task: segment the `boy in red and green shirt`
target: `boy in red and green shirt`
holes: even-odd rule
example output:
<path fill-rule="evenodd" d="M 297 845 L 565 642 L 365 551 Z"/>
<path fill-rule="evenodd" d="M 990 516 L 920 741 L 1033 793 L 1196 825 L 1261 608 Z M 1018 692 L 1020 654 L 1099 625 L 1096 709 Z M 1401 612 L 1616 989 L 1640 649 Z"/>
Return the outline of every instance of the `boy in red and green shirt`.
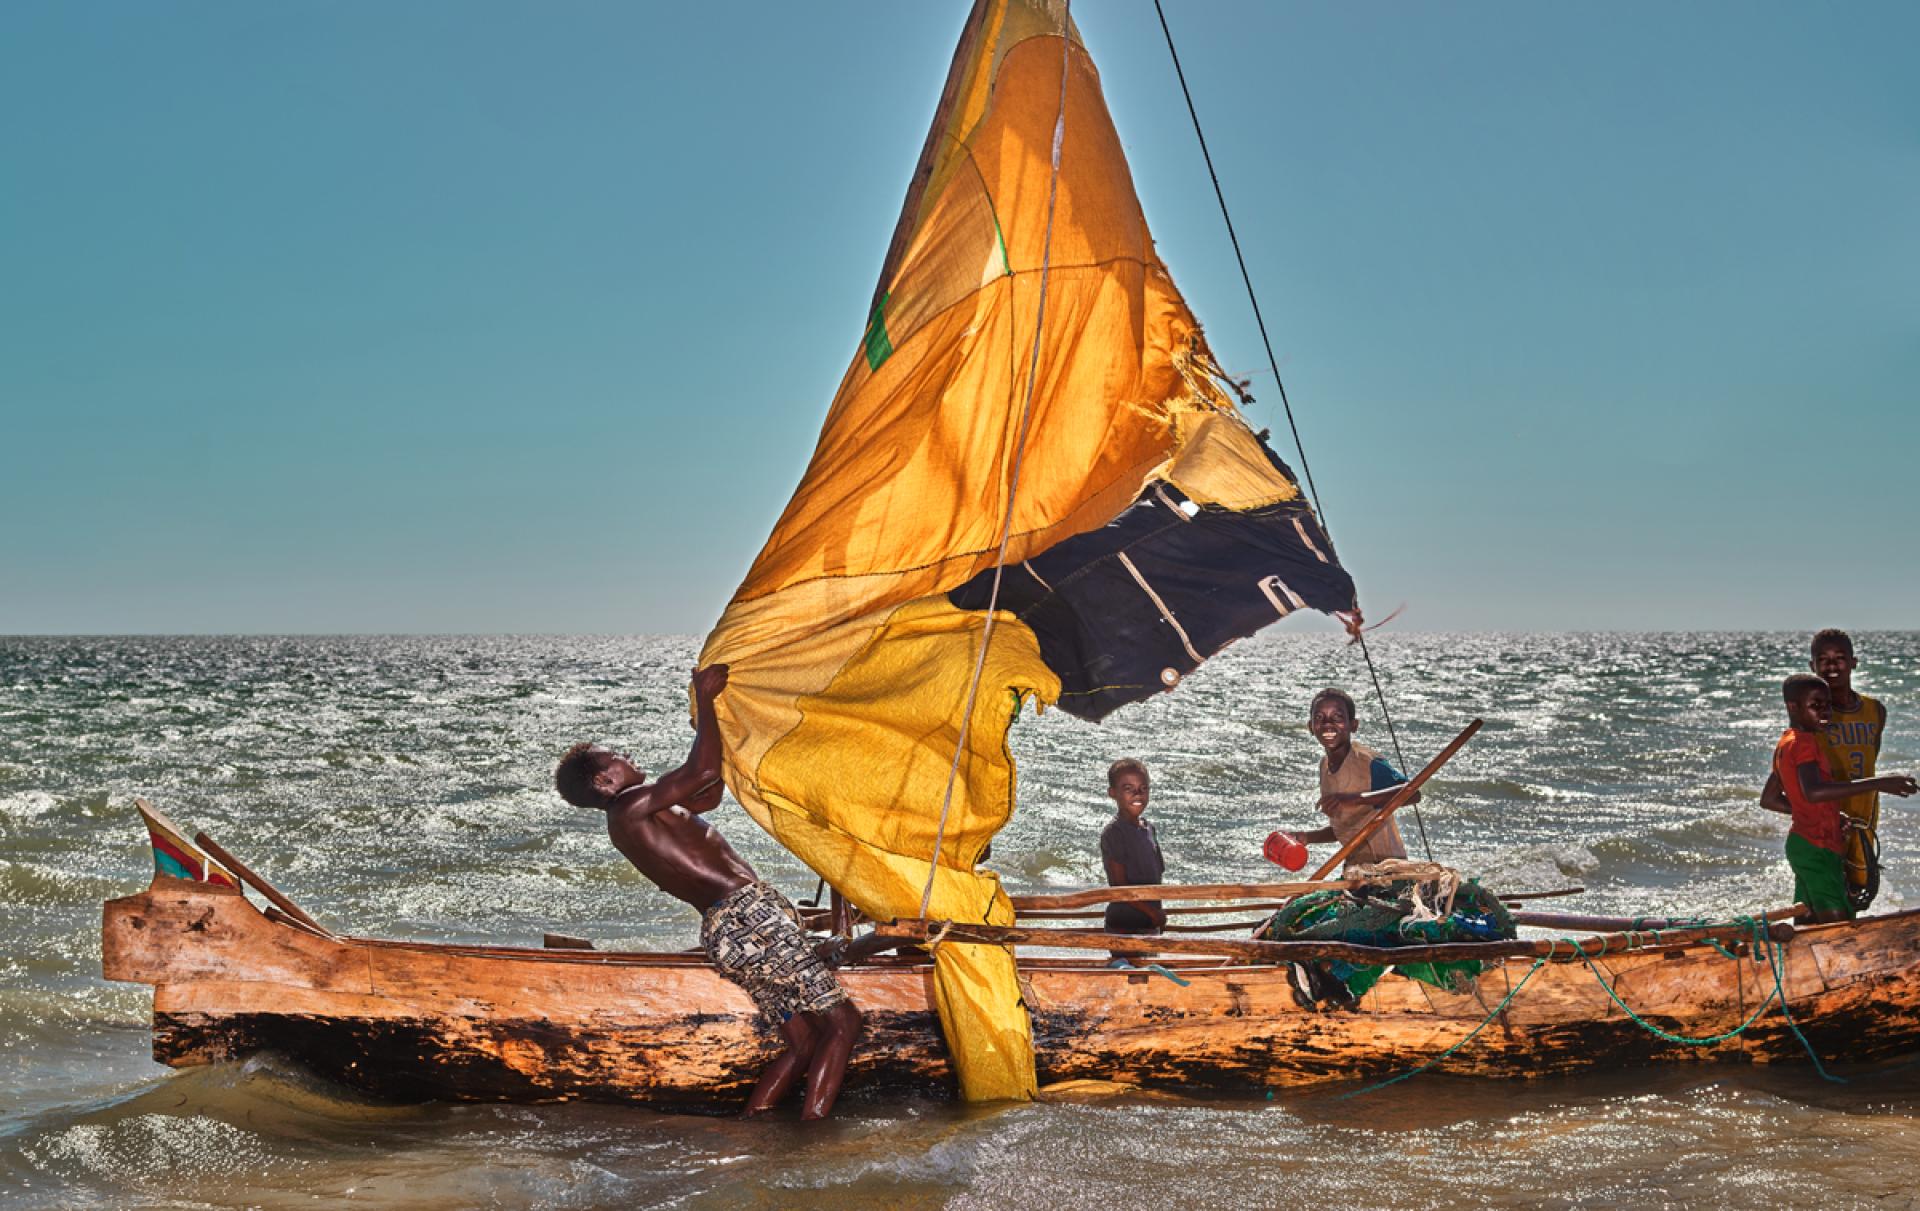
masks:
<path fill-rule="evenodd" d="M 1844 862 L 1846 827 L 1841 805 L 1853 795 L 1874 791 L 1909 797 L 1917 790 L 1915 778 L 1901 774 L 1849 783 L 1836 781 L 1820 739 L 1833 711 L 1828 684 L 1808 673 L 1787 678 L 1782 689 L 1790 726 L 1779 740 L 1773 755 L 1772 770 L 1761 797 L 1762 807 L 1791 815 L 1793 823 L 1786 844 L 1786 855 L 1795 876 L 1794 899 L 1808 906 L 1816 923 L 1850 919 L 1855 915 L 1848 902 Z"/>

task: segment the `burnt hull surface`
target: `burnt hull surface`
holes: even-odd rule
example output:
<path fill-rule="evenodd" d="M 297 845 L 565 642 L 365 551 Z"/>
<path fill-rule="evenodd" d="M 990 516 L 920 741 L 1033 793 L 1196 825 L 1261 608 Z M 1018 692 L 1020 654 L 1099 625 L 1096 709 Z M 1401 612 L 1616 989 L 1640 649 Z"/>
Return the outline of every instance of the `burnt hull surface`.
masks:
<path fill-rule="evenodd" d="M 148 891 L 106 904 L 102 955 L 107 978 L 154 984 L 154 1058 L 180 1068 L 274 1050 L 325 1076 L 378 1096 L 409 1100 L 618 1101 L 688 1112 L 734 1112 L 780 1041 L 744 994 L 694 956 L 524 950 L 325 938 L 266 918 L 237 893 L 161 878 Z M 1605 990 L 1667 1033 L 1699 1038 L 1733 1031 L 1771 997 L 1776 977 L 1766 958 L 1694 947 L 1544 965 L 1499 1016 L 1488 1017 L 1533 965 L 1518 959 L 1490 967 L 1468 993 L 1449 993 L 1399 977 L 1384 979 L 1351 1012 L 1315 1012 L 1296 1005 L 1284 967 L 1179 964 L 1183 985 L 1158 974 L 1040 960 L 1021 966 L 1042 1084 L 1089 1079 L 1157 1089 L 1247 1094 L 1320 1082 L 1385 1078 L 1430 1060 L 1486 1025 L 1439 1066 L 1449 1074 L 1515 1078 L 1657 1063 L 1804 1061 L 1807 1052 L 1774 1002 L 1740 1035 L 1703 1047 L 1670 1042 L 1636 1024 Z M 1792 1017 L 1823 1060 L 1865 1061 L 1920 1049 L 1920 914 L 1904 913 L 1802 931 L 1785 948 L 1781 966 Z M 849 1069 L 848 1090 L 936 1093 L 954 1087 L 933 1009 L 930 967 L 901 965 L 852 968 L 841 975 L 868 1022 Z"/>

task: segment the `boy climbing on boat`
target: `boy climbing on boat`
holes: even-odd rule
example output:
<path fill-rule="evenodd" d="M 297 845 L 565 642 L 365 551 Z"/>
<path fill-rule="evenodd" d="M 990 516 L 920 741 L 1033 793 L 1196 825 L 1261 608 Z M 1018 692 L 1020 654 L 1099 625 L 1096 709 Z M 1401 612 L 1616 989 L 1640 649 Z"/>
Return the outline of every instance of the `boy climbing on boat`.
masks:
<path fill-rule="evenodd" d="M 1330 687 L 1318 692 L 1309 705 L 1309 729 L 1325 750 L 1319 765 L 1320 809 L 1329 819 L 1327 826 L 1293 836 L 1302 844 L 1336 843 L 1344 846 L 1367 826 L 1407 779 L 1378 753 L 1352 740 L 1359 727 L 1354 701 L 1345 691 Z M 1346 858 L 1345 867 L 1369 865 L 1391 859 L 1405 859 L 1408 855 L 1395 821 L 1390 819 Z M 1406 802 L 1420 802 L 1417 790 Z"/>
<path fill-rule="evenodd" d="M 720 768 L 721 754 L 713 703 L 727 682 L 728 666 L 714 664 L 693 674 L 697 734 L 687 761 L 650 784 L 626 757 L 590 744 L 576 745 L 565 754 L 555 771 L 556 790 L 573 806 L 604 810 L 612 844 L 651 882 L 702 912 L 701 942 L 716 972 L 746 990 L 762 1013 L 779 1025 L 787 1047 L 762 1073 L 747 1103 L 745 1118 L 769 1111 L 806 1075 L 803 1120 L 824 1119 L 837 1096 L 862 1017 L 834 976 L 808 946 L 793 905 L 760 877 L 700 815 L 719 805 L 724 789 Z"/>
<path fill-rule="evenodd" d="M 1786 679 L 1782 690 L 1790 726 L 1775 746 L 1771 772 L 1761 795 L 1762 807 L 1791 815 L 1793 823 L 1786 842 L 1786 855 L 1794 876 L 1794 901 L 1807 905 L 1816 923 L 1849 920 L 1855 915 L 1847 896 L 1843 859 L 1848 818 L 1839 806 L 1854 795 L 1881 791 L 1904 797 L 1916 793 L 1916 779 L 1907 775 L 1884 776 L 1853 782 L 1836 781 L 1820 739 L 1832 716 L 1831 690 L 1820 676 L 1797 674 Z"/>
<path fill-rule="evenodd" d="M 1114 761 L 1108 771 L 1108 794 L 1116 806 L 1116 814 L 1100 834 L 1100 852 L 1109 887 L 1159 885 L 1164 879 L 1164 862 L 1152 824 L 1143 819 L 1150 795 L 1150 780 L 1145 763 L 1131 757 Z M 1167 915 L 1159 900 L 1108 902 L 1103 919 L 1107 933 L 1157 935 L 1163 932 Z M 1128 957 L 1115 954 L 1114 965 L 1132 965 Z"/>
<path fill-rule="evenodd" d="M 1812 636 L 1810 669 L 1829 687 L 1832 709 L 1822 737 L 1834 780 L 1851 782 L 1874 778 L 1887 716 L 1883 702 L 1855 691 L 1851 679 L 1858 664 L 1852 640 L 1845 631 L 1829 628 Z M 1879 801 L 1877 793 L 1859 793 L 1842 802 L 1839 809 L 1854 821 L 1846 836 L 1845 864 L 1851 903 L 1865 908 L 1878 888 L 1877 866 L 1868 860 L 1877 834 Z"/>

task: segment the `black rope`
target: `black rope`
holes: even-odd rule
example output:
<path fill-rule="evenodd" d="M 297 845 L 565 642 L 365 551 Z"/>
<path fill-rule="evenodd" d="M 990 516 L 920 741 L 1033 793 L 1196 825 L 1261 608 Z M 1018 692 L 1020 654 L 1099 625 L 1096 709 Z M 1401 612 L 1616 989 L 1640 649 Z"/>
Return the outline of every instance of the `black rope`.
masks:
<path fill-rule="evenodd" d="M 1403 771 L 1409 768 L 1405 759 L 1391 714 L 1388 709 L 1377 671 L 1368 647 L 1362 634 L 1359 642 L 1389 734 Z M 1423 848 L 1430 863 L 1436 861 L 1424 825 L 1424 820 L 1417 803 L 1409 805 L 1413 811 Z"/>
<path fill-rule="evenodd" d="M 1326 513 L 1319 498 L 1305 450 L 1257 299 L 1255 291 L 1228 208 L 1160 0 L 1154 0 L 1155 8 L 1240 271 L 1271 371 L 1275 379 L 1312 504 L 1319 517 L 1321 530 L 1334 557 L 1338 558 Z M 1408 766 L 1363 632 L 1355 628 L 1355 637 L 1362 651 L 1396 755 L 1403 770 Z M 1434 857 L 1418 806 L 1414 805 L 1413 810 L 1423 846 L 1430 862 Z"/>
<path fill-rule="evenodd" d="M 1154 0 L 1156 10 L 1209 174 L 1249 298 L 1253 313 L 1285 411 L 1311 498 L 1330 548 L 1333 544 L 1325 512 L 1321 506 L 1295 418 L 1277 366 L 1277 362 L 1244 258 L 1194 105 L 1160 1 Z"/>

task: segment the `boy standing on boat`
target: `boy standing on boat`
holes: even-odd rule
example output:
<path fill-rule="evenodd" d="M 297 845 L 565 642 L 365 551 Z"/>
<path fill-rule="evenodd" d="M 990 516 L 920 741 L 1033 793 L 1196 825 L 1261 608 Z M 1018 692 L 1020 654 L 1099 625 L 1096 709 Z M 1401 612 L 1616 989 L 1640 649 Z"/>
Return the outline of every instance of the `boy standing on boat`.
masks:
<path fill-rule="evenodd" d="M 1850 681 L 1857 664 L 1853 642 L 1845 631 L 1828 628 L 1812 636 L 1810 670 L 1828 685 L 1833 710 L 1822 735 L 1832 775 L 1836 781 L 1856 782 L 1874 777 L 1887 715 L 1884 705 L 1878 700 L 1854 691 Z M 1840 803 L 1840 810 L 1855 822 L 1846 835 L 1845 865 L 1849 888 L 1867 889 L 1871 883 L 1867 849 L 1877 832 L 1879 801 L 1877 793 L 1860 793 Z M 1862 903 L 1870 902 L 1870 893 Z"/>
<path fill-rule="evenodd" d="M 749 1117 L 768 1111 L 806 1074 L 807 1084 L 802 1119 L 825 1118 L 836 1097 L 863 1018 L 835 977 L 809 947 L 793 905 L 760 877 L 700 815 L 719 805 L 724 789 L 720 768 L 721 754 L 713 703 L 727 682 L 728 666 L 714 665 L 693 674 L 697 734 L 687 761 L 650 784 L 626 757 L 589 744 L 578 744 L 564 755 L 555 773 L 556 788 L 567 803 L 605 811 L 611 842 L 638 870 L 661 889 L 702 911 L 701 941 L 718 973 L 747 991 L 763 1014 L 779 1025 L 788 1047 L 761 1074 L 744 1112 Z"/>
<path fill-rule="evenodd" d="M 1407 779 L 1378 753 L 1352 740 L 1358 726 L 1354 701 L 1345 691 L 1330 687 L 1319 692 L 1310 703 L 1309 729 L 1325 750 L 1319 766 L 1319 809 L 1329 818 L 1328 826 L 1294 835 L 1303 844 L 1336 843 L 1343 846 L 1369 824 Z M 1395 821 L 1390 819 L 1346 858 L 1345 867 L 1369 865 L 1392 859 L 1405 859 L 1408 855 Z M 1417 790 L 1406 802 L 1420 802 Z"/>
<path fill-rule="evenodd" d="M 1879 777 L 1849 783 L 1834 780 L 1827 753 L 1820 740 L 1832 716 L 1831 692 L 1822 677 L 1798 673 L 1783 682 L 1783 695 L 1790 725 L 1775 747 L 1771 773 L 1761 795 L 1762 807 L 1792 815 L 1793 824 L 1786 842 L 1786 854 L 1795 878 L 1794 900 L 1809 907 L 1816 924 L 1852 919 L 1855 914 L 1848 901 L 1843 860 L 1847 817 L 1839 806 L 1856 794 L 1882 791 L 1904 797 L 1916 793 L 1915 778 L 1903 775 Z"/>
<path fill-rule="evenodd" d="M 1145 764 L 1135 758 L 1121 758 L 1109 767 L 1108 794 L 1116 806 L 1116 814 L 1101 832 L 1100 851 L 1109 887 L 1159 885 L 1163 881 L 1164 863 L 1153 826 L 1143 818 L 1150 797 L 1150 780 Z M 1104 916 L 1105 930 L 1110 933 L 1156 935 L 1163 932 L 1167 915 L 1159 900 L 1108 902 Z M 1115 966 L 1130 962 L 1126 956 L 1115 954 Z"/>

